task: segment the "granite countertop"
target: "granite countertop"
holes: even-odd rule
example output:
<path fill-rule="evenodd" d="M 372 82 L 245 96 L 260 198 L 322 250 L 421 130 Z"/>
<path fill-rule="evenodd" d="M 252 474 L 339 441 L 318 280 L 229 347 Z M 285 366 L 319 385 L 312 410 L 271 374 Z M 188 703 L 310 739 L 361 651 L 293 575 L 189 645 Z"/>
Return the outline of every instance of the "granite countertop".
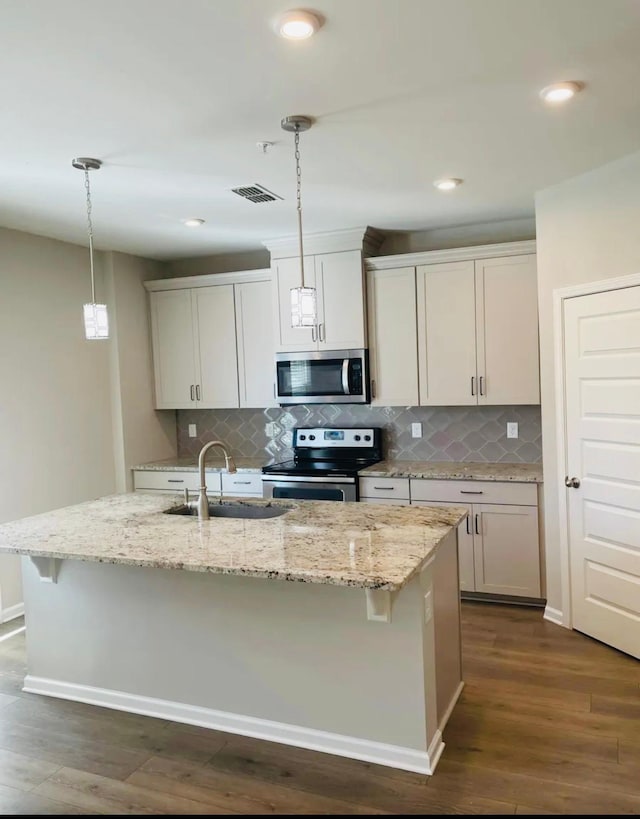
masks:
<path fill-rule="evenodd" d="M 442 462 L 399 460 L 384 460 L 362 470 L 358 474 L 364 477 L 379 477 L 431 479 L 499 481 L 543 483 L 542 463 L 511 463 L 461 462 Z"/>
<path fill-rule="evenodd" d="M 198 458 L 193 456 L 177 457 L 136 465 L 131 468 L 134 470 L 159 471 L 198 471 Z M 238 473 L 261 473 L 262 466 L 267 464 L 269 460 L 267 456 L 257 457 L 233 456 L 235 461 Z M 224 457 L 214 450 L 207 453 L 205 472 L 226 472 Z"/>
<path fill-rule="evenodd" d="M 162 514 L 166 510 L 181 503 L 181 496 L 149 494 L 140 491 L 109 496 L 0 525 L 0 551 L 32 556 L 237 575 L 397 591 L 416 575 L 439 543 L 466 515 L 466 510 L 455 507 L 397 507 L 323 501 L 278 501 L 273 505 L 286 506 L 289 511 L 279 517 L 261 520 L 220 518 L 200 521 L 195 517 Z M 249 505 L 268 505 L 272 502 L 255 499 L 242 502 Z"/>

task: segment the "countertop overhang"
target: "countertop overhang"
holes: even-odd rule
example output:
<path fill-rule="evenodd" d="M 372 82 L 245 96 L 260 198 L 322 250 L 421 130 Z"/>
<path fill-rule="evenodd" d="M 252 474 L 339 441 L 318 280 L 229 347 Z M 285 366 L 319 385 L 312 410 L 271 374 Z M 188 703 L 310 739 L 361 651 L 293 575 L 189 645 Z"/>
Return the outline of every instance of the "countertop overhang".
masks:
<path fill-rule="evenodd" d="M 397 592 L 422 570 L 437 547 L 467 514 L 466 509 L 454 507 L 410 507 L 321 501 L 276 501 L 290 510 L 277 518 L 257 520 L 218 518 L 202 521 L 189 516 L 162 514 L 182 502 L 181 496 L 136 492 L 113 495 L 0 525 L 0 551 L 25 555 L 38 559 L 76 560 L 168 569 L 241 575 Z M 264 505 L 270 501 L 247 499 L 242 503 Z"/>

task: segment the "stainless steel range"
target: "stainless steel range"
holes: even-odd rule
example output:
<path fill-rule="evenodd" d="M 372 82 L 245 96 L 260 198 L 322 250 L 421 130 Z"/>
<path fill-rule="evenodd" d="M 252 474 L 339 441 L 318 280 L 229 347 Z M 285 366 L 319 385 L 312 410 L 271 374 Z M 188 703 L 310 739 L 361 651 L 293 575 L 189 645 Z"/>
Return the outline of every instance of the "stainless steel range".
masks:
<path fill-rule="evenodd" d="M 382 460 L 380 428 L 316 428 L 298 427 L 293 429 L 293 460 L 265 466 L 262 470 L 263 497 L 307 500 L 358 501 L 358 471 Z"/>

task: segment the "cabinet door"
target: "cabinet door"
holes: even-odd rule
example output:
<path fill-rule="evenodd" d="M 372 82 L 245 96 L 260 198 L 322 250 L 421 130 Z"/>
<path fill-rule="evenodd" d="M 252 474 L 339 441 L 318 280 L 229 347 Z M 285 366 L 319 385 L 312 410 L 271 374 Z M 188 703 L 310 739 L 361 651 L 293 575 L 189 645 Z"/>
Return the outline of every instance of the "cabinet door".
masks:
<path fill-rule="evenodd" d="M 468 512 L 467 518 L 460 523 L 457 529 L 458 545 L 459 579 L 461 591 L 476 591 L 475 576 L 473 523 L 473 509 L 472 504 L 423 501 L 416 501 L 412 500 L 410 505 L 437 507 L 452 507 L 465 508 Z"/>
<path fill-rule="evenodd" d="M 477 504 L 473 508 L 474 550 L 476 591 L 489 593 L 540 598 L 540 567 L 537 507 Z"/>
<path fill-rule="evenodd" d="M 273 315 L 269 308 L 271 297 L 271 280 L 235 284 L 236 327 L 238 347 L 238 374 L 240 406 L 256 408 L 275 406 L 274 393 L 275 365 L 273 335 Z"/>
<path fill-rule="evenodd" d="M 364 280 L 361 251 L 348 251 L 315 256 L 316 284 L 318 291 L 318 348 L 327 350 L 360 349 L 366 346 L 364 302 Z"/>
<path fill-rule="evenodd" d="M 477 302 L 478 352 L 479 400 L 480 405 L 540 404 L 537 287 L 535 254 L 475 261 Z"/>
<path fill-rule="evenodd" d="M 390 406 L 416 406 L 418 402 L 418 366 L 415 271 L 414 267 L 368 271 L 367 292 L 369 319 L 369 335 L 372 388 L 372 404 Z"/>
<path fill-rule="evenodd" d="M 476 366 L 476 313 L 474 267 L 473 261 L 418 266 L 417 272 L 418 357 L 419 363 L 419 405 L 477 405 L 478 385 Z"/>
<path fill-rule="evenodd" d="M 299 257 L 273 260 L 272 266 L 273 310 L 274 315 L 276 335 L 275 342 L 277 351 L 289 352 L 294 351 L 309 351 L 317 349 L 317 343 L 316 328 L 291 328 L 291 307 L 290 290 L 301 285 L 301 277 Z M 305 286 L 316 287 L 316 276 L 313 256 L 304 256 L 305 276 Z"/>
<path fill-rule="evenodd" d="M 195 386 L 197 382 L 192 309 L 190 289 L 150 292 L 151 325 L 152 330 L 155 383 L 155 406 L 159 409 L 177 409 L 195 407 Z"/>
<path fill-rule="evenodd" d="M 198 382 L 197 401 L 198 408 L 226 408 L 239 406 L 234 296 L 233 284 L 193 288 L 194 325 L 197 329 L 197 356 L 199 360 L 200 377 Z"/>

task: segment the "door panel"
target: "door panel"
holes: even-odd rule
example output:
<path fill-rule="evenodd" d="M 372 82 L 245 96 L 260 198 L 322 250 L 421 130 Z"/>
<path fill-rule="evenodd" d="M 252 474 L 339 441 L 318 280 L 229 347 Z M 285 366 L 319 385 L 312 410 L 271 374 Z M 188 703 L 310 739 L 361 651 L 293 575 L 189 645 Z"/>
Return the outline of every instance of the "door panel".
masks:
<path fill-rule="evenodd" d="M 461 591 L 476 591 L 474 559 L 474 539 L 472 523 L 473 519 L 472 515 L 473 509 L 472 504 L 422 501 L 411 500 L 411 504 L 417 506 L 444 507 L 453 507 L 467 509 L 468 517 L 459 524 L 457 529 L 458 545 L 459 577 Z"/>
<path fill-rule="evenodd" d="M 319 338 L 318 348 L 330 350 L 345 349 L 360 349 L 366 346 L 364 314 L 364 282 L 361 251 L 346 251 L 337 253 L 324 254 L 315 256 L 316 284 L 318 288 Z"/>
<path fill-rule="evenodd" d="M 476 405 L 478 401 L 478 388 L 476 360 L 476 321 L 474 267 L 473 261 L 418 266 L 416 273 L 417 293 L 419 379 L 420 405 Z"/>
<path fill-rule="evenodd" d="M 196 364 L 194 354 L 193 323 L 190 288 L 179 290 L 150 292 L 151 322 L 152 326 L 156 408 L 161 409 L 175 409 L 195 407 Z"/>
<path fill-rule="evenodd" d="M 291 310 L 290 289 L 301 286 L 301 277 L 300 262 L 298 257 L 287 258 L 275 260 L 272 265 L 273 281 L 274 315 L 278 317 L 276 329 L 276 351 L 309 351 L 317 349 L 317 343 L 314 339 L 315 331 L 310 328 L 291 328 Z M 313 256 L 304 256 L 304 272 L 305 286 L 316 287 L 316 280 Z"/>
<path fill-rule="evenodd" d="M 198 288 L 193 289 L 195 320 L 194 324 L 197 328 L 200 366 L 200 386 L 197 408 L 226 408 L 239 406 L 234 296 L 233 284 Z"/>
<path fill-rule="evenodd" d="M 238 346 L 238 376 L 241 407 L 261 408 L 277 405 L 274 398 L 275 364 L 273 337 L 273 314 L 269 309 L 271 294 L 271 282 L 268 280 L 234 285 L 236 300 L 236 322 Z"/>
<path fill-rule="evenodd" d="M 477 346 L 478 376 L 482 378 L 479 391 L 478 403 L 496 405 L 525 404 L 540 404 L 536 257 L 532 254 L 475 261 L 478 329 Z"/>
<path fill-rule="evenodd" d="M 572 619 L 573 627 L 640 659 L 640 286 L 567 299 L 564 304 L 566 429 L 567 433 L 567 474 L 581 481 L 579 488 L 567 488 Z"/>

